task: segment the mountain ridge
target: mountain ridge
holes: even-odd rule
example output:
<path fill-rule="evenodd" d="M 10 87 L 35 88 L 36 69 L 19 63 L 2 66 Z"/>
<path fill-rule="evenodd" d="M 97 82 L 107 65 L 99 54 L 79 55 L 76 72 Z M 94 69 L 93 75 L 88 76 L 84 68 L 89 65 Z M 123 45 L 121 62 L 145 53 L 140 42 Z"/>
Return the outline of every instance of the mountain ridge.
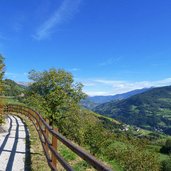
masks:
<path fill-rule="evenodd" d="M 119 100 L 126 99 L 134 95 L 142 93 L 147 91 L 151 89 L 152 89 L 152 87 L 150 88 L 146 88 L 133 90 L 125 93 L 113 95 L 105 96 L 94 96 L 90 97 L 90 96 L 86 98 L 87 99 L 81 101 L 82 106 L 86 107 L 84 108 L 92 109 L 101 104 L 112 101 L 113 100 Z"/>
<path fill-rule="evenodd" d="M 116 119 L 120 121 L 128 124 L 133 125 L 146 129 L 152 130 L 156 130 L 167 133 L 171 134 L 171 86 L 166 86 L 164 87 L 154 88 L 150 90 L 140 94 L 135 95 L 126 99 L 119 101 L 111 101 L 100 105 L 94 108 L 93 112 L 94 111 L 100 114 Z"/>

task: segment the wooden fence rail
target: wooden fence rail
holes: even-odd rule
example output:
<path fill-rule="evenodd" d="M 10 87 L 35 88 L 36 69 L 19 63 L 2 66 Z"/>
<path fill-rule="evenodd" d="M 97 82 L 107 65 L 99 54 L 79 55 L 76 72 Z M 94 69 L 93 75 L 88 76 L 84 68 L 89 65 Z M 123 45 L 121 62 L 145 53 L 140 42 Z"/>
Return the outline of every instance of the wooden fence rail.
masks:
<path fill-rule="evenodd" d="M 56 128 L 51 128 L 53 127 L 49 126 L 48 122 L 44 120 L 42 116 L 39 113 L 28 107 L 23 106 L 19 105 L 10 105 L 12 104 L 5 106 L 5 112 L 13 112 L 23 114 L 29 118 L 31 120 L 35 127 L 39 135 L 40 140 L 42 144 L 45 155 L 47 159 L 48 164 L 51 169 L 51 170 L 56 171 L 58 170 L 57 166 L 57 162 L 58 162 L 68 171 L 73 171 L 73 169 L 64 159 L 58 152 L 57 149 L 57 141 L 61 142 L 76 154 L 88 163 L 97 170 L 100 171 L 111 171 L 113 170 L 106 166 L 105 165 L 90 154 L 85 151 L 81 148 L 75 145 L 69 140 L 67 139 L 58 132 Z M 51 137 L 51 141 L 49 140 L 50 138 L 48 137 Z"/>

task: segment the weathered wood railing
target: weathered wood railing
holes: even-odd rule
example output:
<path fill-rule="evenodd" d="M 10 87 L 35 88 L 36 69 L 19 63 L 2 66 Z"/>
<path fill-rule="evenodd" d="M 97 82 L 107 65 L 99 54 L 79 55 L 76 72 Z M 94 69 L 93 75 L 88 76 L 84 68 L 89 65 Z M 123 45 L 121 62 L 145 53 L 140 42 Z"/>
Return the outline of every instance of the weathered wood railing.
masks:
<path fill-rule="evenodd" d="M 21 114 L 23 114 L 29 118 L 31 120 L 35 127 L 38 132 L 40 140 L 41 141 L 48 164 L 51 169 L 52 170 L 56 171 L 58 170 L 57 166 L 57 162 L 59 162 L 62 166 L 64 168 L 68 171 L 73 171 L 73 169 L 64 159 L 58 152 L 57 149 L 57 139 L 61 142 L 76 154 L 88 163 L 97 170 L 102 171 L 111 171 L 113 170 L 109 168 L 99 161 L 94 157 L 79 147 L 75 145 L 69 140 L 67 139 L 58 132 L 57 129 L 54 129 L 50 126 L 48 124 L 39 113 L 28 107 L 17 105 L 7 105 L 5 108 L 5 112 L 9 112 L 7 113 L 13 112 Z M 50 140 L 49 135 L 51 137 L 52 137 L 50 142 L 49 138 Z"/>

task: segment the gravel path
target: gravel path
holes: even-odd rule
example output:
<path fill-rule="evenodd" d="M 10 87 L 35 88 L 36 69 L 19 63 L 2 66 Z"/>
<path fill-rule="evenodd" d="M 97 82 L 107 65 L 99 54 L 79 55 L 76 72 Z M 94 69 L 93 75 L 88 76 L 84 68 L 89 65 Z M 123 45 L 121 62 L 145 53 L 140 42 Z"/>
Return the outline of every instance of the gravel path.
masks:
<path fill-rule="evenodd" d="M 8 115 L 6 120 L 6 124 L 2 127 L 5 131 L 5 133 L 0 133 L 0 171 L 26 171 L 25 166 L 25 161 L 27 153 L 26 152 L 26 141 L 28 136 L 28 131 L 25 125 L 20 118 L 16 116 Z"/>

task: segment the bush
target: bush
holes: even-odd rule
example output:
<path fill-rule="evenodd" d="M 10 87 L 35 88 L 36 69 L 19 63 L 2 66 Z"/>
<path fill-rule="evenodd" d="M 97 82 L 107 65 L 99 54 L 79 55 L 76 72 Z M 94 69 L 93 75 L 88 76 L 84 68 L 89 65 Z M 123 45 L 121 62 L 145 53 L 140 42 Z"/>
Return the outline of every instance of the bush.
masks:
<path fill-rule="evenodd" d="M 114 144 L 110 146 L 107 147 L 106 150 L 105 154 L 107 154 L 109 159 L 110 160 L 114 159 L 118 161 L 119 162 L 122 167 L 123 165 L 124 170 L 129 171 L 159 171 L 160 169 L 160 165 L 159 160 L 156 154 L 150 152 L 146 150 L 140 149 L 138 147 L 132 146 L 127 146 L 122 143 L 117 143 L 119 144 Z"/>
<path fill-rule="evenodd" d="M 160 149 L 160 152 L 166 154 L 170 154 L 171 152 L 171 139 L 167 139 L 164 146 Z"/>
<path fill-rule="evenodd" d="M 171 171 L 171 159 L 167 159 L 169 160 L 164 160 L 162 163 L 162 171 Z"/>

